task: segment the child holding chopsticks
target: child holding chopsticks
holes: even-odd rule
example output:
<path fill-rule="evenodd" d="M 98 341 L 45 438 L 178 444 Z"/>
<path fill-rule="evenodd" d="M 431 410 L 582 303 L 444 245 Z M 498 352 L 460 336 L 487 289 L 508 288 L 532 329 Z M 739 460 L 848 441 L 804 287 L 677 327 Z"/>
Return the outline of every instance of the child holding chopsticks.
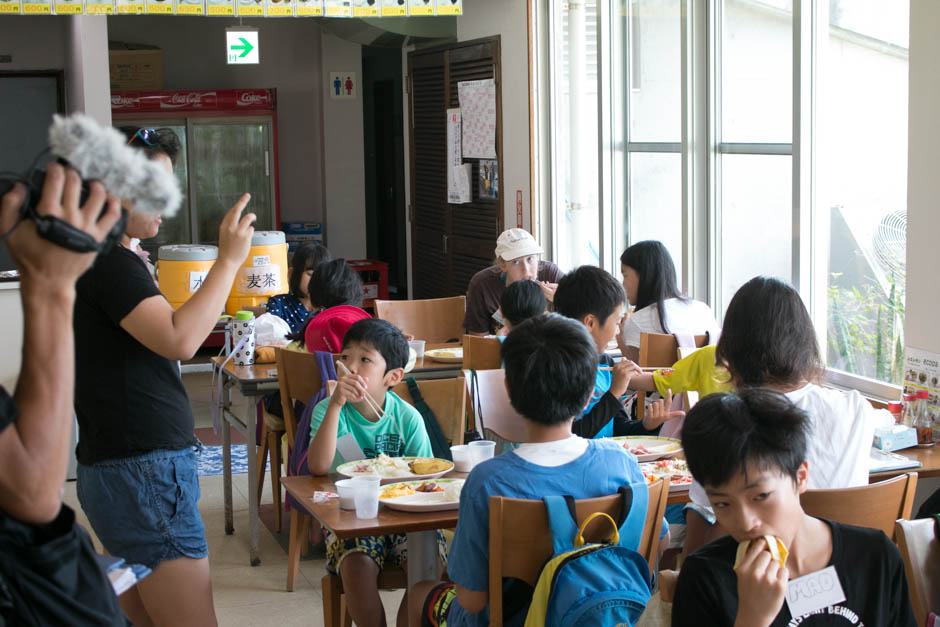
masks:
<path fill-rule="evenodd" d="M 341 357 L 338 362 L 338 383 L 333 395 L 317 404 L 312 413 L 308 466 L 313 475 L 322 475 L 333 471 L 346 461 L 337 449 L 337 440 L 350 435 L 368 459 L 380 455 L 434 457 L 421 415 L 415 408 L 389 390 L 402 379 L 409 354 L 408 344 L 401 332 L 388 322 L 371 318 L 354 323 L 343 337 Z M 350 615 L 357 625 L 378 625 L 385 614 L 377 587 L 377 574 L 387 564 L 402 565 L 406 559 L 405 535 L 401 534 L 340 540 L 327 531 L 327 570 L 341 575 Z"/>

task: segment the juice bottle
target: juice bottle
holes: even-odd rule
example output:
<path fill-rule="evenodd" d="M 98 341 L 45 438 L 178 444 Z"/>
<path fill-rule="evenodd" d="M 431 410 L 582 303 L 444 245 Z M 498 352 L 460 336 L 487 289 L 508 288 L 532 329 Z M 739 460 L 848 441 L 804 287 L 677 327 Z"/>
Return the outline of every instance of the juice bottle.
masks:
<path fill-rule="evenodd" d="M 932 420 L 927 404 L 929 396 L 927 390 L 918 390 L 916 393 L 916 400 L 914 404 L 914 421 L 913 425 L 917 432 L 918 443 L 917 447 L 928 447 L 934 445 L 932 429 Z"/>

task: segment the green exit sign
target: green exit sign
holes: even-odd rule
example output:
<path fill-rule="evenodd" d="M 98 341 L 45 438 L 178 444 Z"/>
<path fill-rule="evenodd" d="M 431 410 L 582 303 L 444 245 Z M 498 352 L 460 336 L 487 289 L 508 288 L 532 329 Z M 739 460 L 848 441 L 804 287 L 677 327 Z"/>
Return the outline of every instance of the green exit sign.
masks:
<path fill-rule="evenodd" d="M 226 29 L 226 58 L 228 64 L 258 64 L 260 60 L 259 34 L 257 28 L 249 28 L 240 27 Z"/>

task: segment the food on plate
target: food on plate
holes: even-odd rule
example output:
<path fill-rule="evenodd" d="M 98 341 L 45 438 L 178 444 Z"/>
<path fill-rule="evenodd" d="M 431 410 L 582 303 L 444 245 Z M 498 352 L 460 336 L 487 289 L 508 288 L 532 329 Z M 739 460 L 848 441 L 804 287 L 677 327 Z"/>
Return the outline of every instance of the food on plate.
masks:
<path fill-rule="evenodd" d="M 626 450 L 635 455 L 647 455 L 654 453 L 641 444 L 632 444 L 628 441 L 625 441 L 623 446 Z"/>
<path fill-rule="evenodd" d="M 640 468 L 649 485 L 657 480 L 669 476 L 671 486 L 691 486 L 692 478 L 685 460 L 677 459 L 666 459 L 653 462 L 644 462 L 639 464 Z"/>
<path fill-rule="evenodd" d="M 375 459 L 360 460 L 350 471 L 356 474 L 373 474 L 383 477 L 406 477 L 411 473 L 408 462 L 401 458 L 392 458 L 384 454 L 380 454 Z"/>
<path fill-rule="evenodd" d="M 442 492 L 445 490 L 438 483 L 430 482 L 422 483 L 415 488 L 417 492 L 427 493 L 438 492 Z"/>
<path fill-rule="evenodd" d="M 395 484 L 385 489 L 380 495 L 380 499 L 398 498 L 404 496 L 414 495 L 416 491 L 413 486 L 406 484 Z"/>
<path fill-rule="evenodd" d="M 455 481 L 451 481 L 444 484 L 444 496 L 443 500 L 449 502 L 459 502 L 462 488 L 464 484 L 464 480 L 459 480 Z"/>
<path fill-rule="evenodd" d="M 419 475 L 424 475 L 433 474 L 446 471 L 451 467 L 451 463 L 442 460 L 431 458 L 420 458 L 408 463 L 412 473 Z"/>
<path fill-rule="evenodd" d="M 788 550 L 784 543 L 778 537 L 770 535 L 766 535 L 761 538 L 741 542 L 737 548 L 736 557 L 733 568 L 736 571 L 744 558 L 751 542 L 764 542 L 773 559 L 778 562 L 779 567 L 782 568 L 786 565 L 788 554 Z"/>

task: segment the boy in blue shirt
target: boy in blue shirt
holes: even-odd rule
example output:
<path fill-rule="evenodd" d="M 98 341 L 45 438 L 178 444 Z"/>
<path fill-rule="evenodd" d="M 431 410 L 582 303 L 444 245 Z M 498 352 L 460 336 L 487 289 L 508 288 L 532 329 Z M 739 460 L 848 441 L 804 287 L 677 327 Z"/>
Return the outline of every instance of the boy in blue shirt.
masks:
<path fill-rule="evenodd" d="M 592 498 L 616 493 L 620 486 L 644 480 L 635 458 L 614 442 L 584 439 L 571 434 L 572 420 L 588 402 L 595 377 L 598 354 L 593 342 L 583 326 L 553 313 L 527 320 L 513 330 L 502 345 L 507 387 L 512 406 L 525 418 L 526 443 L 514 450 L 479 464 L 470 474 L 461 493 L 458 523 L 448 559 L 448 574 L 453 583 L 427 581 L 416 584 L 409 593 L 412 624 L 462 626 L 488 625 L 488 570 L 489 498 L 494 495 L 535 500 L 546 495 L 570 495 L 577 499 Z"/>
<path fill-rule="evenodd" d="M 644 435 L 656 432 L 664 421 L 677 416 L 668 411 L 668 405 L 662 401 L 652 403 L 642 422 L 631 421 L 625 411 L 621 398 L 627 391 L 631 378 L 641 372 L 635 363 L 625 358 L 616 363 L 605 352 L 607 346 L 616 336 L 626 300 L 626 294 L 621 283 L 600 267 L 586 265 L 578 267 L 560 280 L 554 298 L 555 312 L 578 321 L 586 327 L 599 353 L 593 392 L 586 408 L 578 414 L 572 427 L 572 432 L 586 438 L 607 437 L 625 435 Z"/>
<path fill-rule="evenodd" d="M 392 457 L 407 456 L 434 457 L 423 419 L 416 409 L 389 390 L 402 379 L 409 354 L 408 344 L 401 332 L 388 322 L 371 318 L 354 323 L 344 335 L 341 361 L 351 374 L 339 374 L 336 388 L 331 397 L 323 400 L 313 410 L 311 421 L 311 441 L 308 451 L 308 467 L 313 475 L 327 474 L 346 461 L 337 450 L 337 440 L 349 434 L 369 459 L 384 454 Z M 350 615 L 357 625 L 385 625 L 385 613 L 377 588 L 377 576 L 386 563 L 400 566 L 406 559 L 405 535 L 401 534 L 340 540 L 327 532 L 327 571 L 341 575 Z M 368 393 L 382 410 L 381 418 L 370 406 L 365 397 Z"/>

